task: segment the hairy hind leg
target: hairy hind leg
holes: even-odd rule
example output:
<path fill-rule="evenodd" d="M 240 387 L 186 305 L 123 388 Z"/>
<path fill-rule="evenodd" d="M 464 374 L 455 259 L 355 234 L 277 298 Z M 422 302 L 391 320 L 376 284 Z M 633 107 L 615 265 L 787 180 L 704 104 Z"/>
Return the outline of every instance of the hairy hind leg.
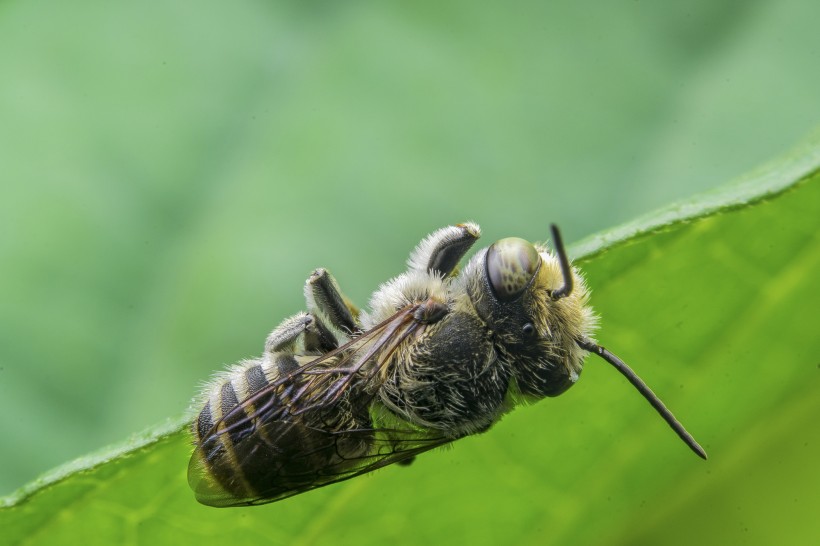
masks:
<path fill-rule="evenodd" d="M 269 334 L 265 344 L 265 353 L 285 352 L 292 354 L 323 354 L 332 350 L 348 339 L 350 335 L 361 329 L 356 316 L 359 312 L 341 293 L 335 280 L 327 270 L 320 268 L 312 273 L 306 282 L 304 291 L 308 312 L 302 312 L 286 319 Z"/>
<path fill-rule="evenodd" d="M 408 261 L 409 269 L 424 272 L 434 272 L 445 278 L 454 272 L 459 261 L 466 253 L 480 236 L 480 229 L 477 224 L 469 222 L 439 229 L 429 235 L 419 243 L 412 253 Z"/>
<path fill-rule="evenodd" d="M 281 352 L 296 354 L 325 353 L 336 348 L 339 344 L 336 336 L 312 313 L 301 312 L 286 319 L 271 332 L 267 338 L 265 345 L 265 352 L 270 354 Z"/>
<path fill-rule="evenodd" d="M 309 312 L 321 316 L 324 323 L 336 329 L 341 333 L 348 336 L 360 330 L 360 325 L 357 319 L 359 311 L 341 292 L 337 282 L 330 272 L 323 268 L 317 268 L 306 281 L 304 292 Z"/>

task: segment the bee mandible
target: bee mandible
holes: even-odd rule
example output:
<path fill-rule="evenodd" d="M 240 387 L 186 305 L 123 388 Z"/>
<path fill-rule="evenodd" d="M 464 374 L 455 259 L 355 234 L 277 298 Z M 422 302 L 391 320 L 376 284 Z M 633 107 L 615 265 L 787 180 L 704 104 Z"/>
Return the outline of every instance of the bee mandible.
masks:
<path fill-rule="evenodd" d="M 478 224 L 466 223 L 439 229 L 421 241 L 409 257 L 407 270 L 380 286 L 371 297 L 367 310 L 362 313 L 343 295 L 336 281 L 325 268 L 314 271 L 305 284 L 306 311 L 284 320 L 268 337 L 261 357 L 243 361 L 217 377 L 205 391 L 192 430 L 196 447 L 188 468 L 189 483 L 200 503 L 220 507 L 264 504 L 366 473 L 393 463 L 409 464 L 416 455 L 472 434 L 486 431 L 519 402 L 560 395 L 577 382 L 587 353 L 595 353 L 622 373 L 694 452 L 705 459 L 705 451 L 637 375 L 623 361 L 593 340 L 597 319 L 588 303 L 589 291 L 579 271 L 571 266 L 557 226 L 550 226 L 554 250 L 516 238 L 505 238 L 476 253 L 459 272 L 458 263 L 481 235 Z"/>

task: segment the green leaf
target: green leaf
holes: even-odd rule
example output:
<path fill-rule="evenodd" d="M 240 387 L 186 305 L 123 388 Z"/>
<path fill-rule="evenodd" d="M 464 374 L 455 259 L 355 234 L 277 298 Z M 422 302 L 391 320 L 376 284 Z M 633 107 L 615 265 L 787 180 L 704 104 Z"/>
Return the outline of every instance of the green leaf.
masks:
<path fill-rule="evenodd" d="M 186 486 L 185 471 L 191 448 L 181 421 L 172 422 L 110 450 L 63 467 L 3 500 L 0 524 L 6 542 L 33 544 L 161 543 L 302 544 L 329 543 L 384 544 L 459 542 L 478 544 L 660 544 L 722 543 L 807 544 L 816 539 L 820 456 L 820 433 L 815 420 L 820 411 L 820 338 L 817 334 L 817 309 L 820 302 L 820 142 L 816 138 L 792 154 L 723 189 L 671 207 L 572 247 L 593 289 L 593 304 L 603 319 L 598 338 L 634 367 L 710 453 L 708 462 L 695 457 L 618 374 L 590 356 L 579 385 L 562 396 L 516 410 L 488 433 L 459 441 L 452 449 L 425 454 L 409 468 L 395 467 L 260 508 L 220 510 L 199 506 Z"/>

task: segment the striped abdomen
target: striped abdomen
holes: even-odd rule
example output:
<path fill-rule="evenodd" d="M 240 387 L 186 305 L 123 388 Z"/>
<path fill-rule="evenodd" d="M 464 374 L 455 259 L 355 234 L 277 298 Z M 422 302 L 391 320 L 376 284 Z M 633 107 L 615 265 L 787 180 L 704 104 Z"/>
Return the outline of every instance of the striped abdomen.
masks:
<path fill-rule="evenodd" d="M 270 498 L 315 486 L 327 473 L 342 472 L 349 467 L 347 463 L 366 453 L 369 448 L 368 438 L 358 433 L 339 434 L 345 431 L 367 430 L 371 427 L 366 407 L 353 411 L 351 407 L 351 396 L 345 396 L 332 405 L 313 408 L 299 406 L 304 398 L 305 382 L 313 376 L 291 373 L 316 357 L 277 353 L 265 359 L 247 361 L 233 368 L 225 381 L 211 389 L 209 397 L 192 427 L 200 464 L 213 483 L 208 484 L 206 495 L 244 499 Z"/>

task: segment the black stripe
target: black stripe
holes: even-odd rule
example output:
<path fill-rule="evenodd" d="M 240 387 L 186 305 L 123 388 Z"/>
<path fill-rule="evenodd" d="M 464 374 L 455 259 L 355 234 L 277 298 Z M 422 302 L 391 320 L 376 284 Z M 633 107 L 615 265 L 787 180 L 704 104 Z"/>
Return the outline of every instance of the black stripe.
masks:
<path fill-rule="evenodd" d="M 275 355 L 273 365 L 278 378 L 288 374 L 297 369 L 300 366 L 294 356 L 286 353 L 279 353 Z"/>
<path fill-rule="evenodd" d="M 210 404 L 206 403 L 203 409 L 198 416 L 196 429 L 198 437 L 197 439 L 198 443 L 207 437 L 214 424 L 210 410 Z"/>
<path fill-rule="evenodd" d="M 245 374 L 245 378 L 247 382 L 249 393 L 249 395 L 254 394 L 269 384 L 262 369 L 262 365 L 256 365 L 246 369 Z"/>
<path fill-rule="evenodd" d="M 231 382 L 227 381 L 222 385 L 220 394 L 221 404 L 221 413 L 223 417 L 229 413 L 234 407 L 238 405 L 238 401 Z"/>
<path fill-rule="evenodd" d="M 256 429 L 254 421 L 249 418 L 245 406 L 239 404 L 231 382 L 226 382 L 221 388 L 221 402 L 223 425 L 222 430 L 227 431 L 227 435 L 220 436 L 225 454 L 220 457 L 221 467 L 213 465 L 214 472 L 225 488 L 234 491 L 243 491 L 242 496 L 254 494 L 252 490 L 246 492 L 240 477 L 244 475 L 245 458 L 247 457 L 248 439 L 253 443 L 253 435 Z"/>
<path fill-rule="evenodd" d="M 255 431 L 255 425 L 248 415 L 244 407 L 236 408 L 239 404 L 231 382 L 224 383 L 221 390 L 221 399 L 222 417 L 224 425 L 227 430 L 231 446 L 235 447 L 240 442 Z"/>
<path fill-rule="evenodd" d="M 227 456 L 227 452 L 220 435 L 210 434 L 214 424 L 212 414 L 210 410 L 210 403 L 206 403 L 197 420 L 197 428 L 200 458 L 204 470 L 217 480 L 224 490 L 235 496 L 240 497 L 248 494 L 236 478 L 236 471 Z"/>

